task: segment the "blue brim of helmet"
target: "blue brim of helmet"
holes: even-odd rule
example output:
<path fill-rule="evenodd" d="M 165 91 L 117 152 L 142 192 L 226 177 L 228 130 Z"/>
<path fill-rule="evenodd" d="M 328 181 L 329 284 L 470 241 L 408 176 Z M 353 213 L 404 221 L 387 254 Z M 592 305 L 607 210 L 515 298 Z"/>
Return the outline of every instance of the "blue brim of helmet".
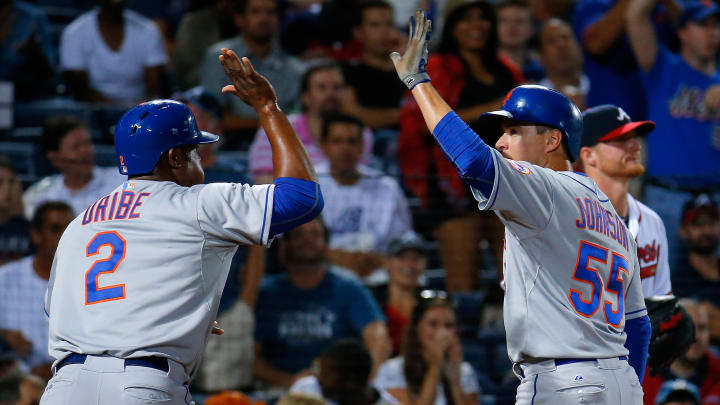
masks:
<path fill-rule="evenodd" d="M 204 144 L 216 142 L 221 138 L 217 135 L 209 132 L 204 131 L 200 131 L 200 136 L 196 139 L 198 139 L 198 144 Z"/>

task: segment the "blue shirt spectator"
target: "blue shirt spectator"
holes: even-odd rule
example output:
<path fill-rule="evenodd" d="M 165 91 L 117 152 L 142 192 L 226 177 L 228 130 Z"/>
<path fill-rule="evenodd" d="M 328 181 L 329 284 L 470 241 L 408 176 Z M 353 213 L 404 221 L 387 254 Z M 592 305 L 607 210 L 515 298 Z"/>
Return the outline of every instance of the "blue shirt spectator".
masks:
<path fill-rule="evenodd" d="M 360 338 L 365 326 L 372 322 L 383 320 L 382 314 L 377 304 L 366 289 L 356 281 L 328 270 L 319 286 L 305 290 L 294 285 L 286 274 L 272 276 L 261 288 L 256 316 L 257 321 L 256 341 L 271 349 L 263 353 L 265 359 L 278 368 L 294 373 L 310 366 L 313 360 L 330 346 L 335 340 L 343 338 Z"/>
<path fill-rule="evenodd" d="M 0 6 L 0 79 L 14 82 L 16 99 L 29 99 L 49 94 L 52 90 L 53 77 L 54 73 L 52 66 L 56 65 L 56 50 L 52 43 L 48 18 L 44 11 L 28 3 L 21 1 L 4 1 L 4 5 Z"/>
<path fill-rule="evenodd" d="M 574 31 L 582 47 L 584 56 L 584 68 L 590 82 L 597 84 L 590 87 L 586 102 L 587 108 L 603 104 L 612 104 L 620 106 L 634 119 L 643 120 L 647 117 L 646 105 L 647 101 L 638 67 L 624 31 L 624 10 L 630 2 L 623 0 L 581 0 L 576 6 L 574 14 Z M 652 14 L 653 20 L 662 40 L 674 48 L 674 33 L 671 23 L 670 12 L 662 6 L 656 6 Z"/>
<path fill-rule="evenodd" d="M 316 219 L 286 233 L 278 247 L 278 257 L 287 269 L 287 273 L 268 278 L 261 288 L 256 308 L 255 359 L 253 366 L 255 377 L 270 385 L 288 388 L 298 378 L 308 374 L 312 361 L 339 338 L 361 338 L 371 355 L 375 369 L 388 357 L 390 349 L 390 341 L 380 309 L 370 294 L 359 282 L 339 275 L 330 270 L 328 264 L 328 232 L 321 220 Z"/>

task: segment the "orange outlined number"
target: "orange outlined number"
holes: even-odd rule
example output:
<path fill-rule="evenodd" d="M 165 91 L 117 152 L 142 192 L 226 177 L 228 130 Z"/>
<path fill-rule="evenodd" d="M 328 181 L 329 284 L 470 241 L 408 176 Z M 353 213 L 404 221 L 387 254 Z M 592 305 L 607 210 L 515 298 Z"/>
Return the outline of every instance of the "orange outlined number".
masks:
<path fill-rule="evenodd" d="M 126 251 L 126 241 L 115 231 L 97 233 L 86 247 L 86 257 L 90 257 L 98 254 L 101 247 L 105 246 L 109 246 L 111 250 L 110 255 L 105 258 L 97 259 L 86 273 L 85 278 L 86 289 L 85 300 L 85 304 L 89 305 L 114 300 L 125 299 L 125 284 L 120 284 L 103 287 L 99 287 L 99 277 L 103 274 L 112 273 L 116 271 L 120 263 L 124 260 Z"/>
<path fill-rule="evenodd" d="M 568 295 L 569 301 L 577 313 L 585 317 L 592 317 L 602 305 L 606 323 L 615 327 L 619 327 L 624 317 L 624 280 L 622 274 L 623 272 L 629 280 L 630 275 L 628 260 L 623 256 L 615 252 L 611 252 L 611 259 L 608 282 L 604 285 L 599 270 L 592 266 L 593 262 L 607 267 L 609 253 L 607 249 L 589 242 L 581 241 L 575 270 L 572 277 L 576 281 L 588 284 L 592 287 L 589 297 L 583 299 L 583 293 L 579 290 L 570 287 Z M 603 300 L 603 292 L 617 296 L 616 305 L 617 309 L 613 311 L 613 303 L 608 300 Z"/>

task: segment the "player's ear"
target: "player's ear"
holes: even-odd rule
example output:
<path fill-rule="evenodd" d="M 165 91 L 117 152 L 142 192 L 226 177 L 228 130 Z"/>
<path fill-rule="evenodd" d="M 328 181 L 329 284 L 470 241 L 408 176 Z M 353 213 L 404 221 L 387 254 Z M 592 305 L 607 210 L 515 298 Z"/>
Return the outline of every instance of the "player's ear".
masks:
<path fill-rule="evenodd" d="M 582 147 L 580 150 L 579 157 L 584 167 L 594 167 L 597 165 L 597 161 L 594 149 L 590 147 Z"/>
<path fill-rule="evenodd" d="M 561 131 L 554 128 L 549 131 L 546 131 L 550 134 L 546 138 L 546 152 L 548 153 L 552 152 L 561 148 L 563 135 Z"/>
<path fill-rule="evenodd" d="M 174 147 L 168 150 L 167 159 L 169 165 L 171 169 L 180 169 L 186 165 L 186 157 L 184 151 L 178 147 Z"/>

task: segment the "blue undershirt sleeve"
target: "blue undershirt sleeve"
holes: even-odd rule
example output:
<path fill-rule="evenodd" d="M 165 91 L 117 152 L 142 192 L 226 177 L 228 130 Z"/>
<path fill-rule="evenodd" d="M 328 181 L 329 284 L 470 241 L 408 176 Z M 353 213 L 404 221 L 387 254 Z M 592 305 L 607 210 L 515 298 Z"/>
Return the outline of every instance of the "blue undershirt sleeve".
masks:
<path fill-rule="evenodd" d="M 649 345 L 652 331 L 652 327 L 649 317 L 646 315 L 635 319 L 626 320 L 625 329 L 627 336 L 625 346 L 629 352 L 628 361 L 635 371 L 641 383 L 642 383 L 646 366 Z"/>
<path fill-rule="evenodd" d="M 456 168 L 462 179 L 471 186 L 486 196 L 490 196 L 494 182 L 495 170 L 492 154 L 492 149 L 453 111 L 449 111 L 435 127 L 433 135 L 446 156 Z"/>
<path fill-rule="evenodd" d="M 310 221 L 319 215 L 324 206 L 324 202 L 320 187 L 318 183 L 311 181 L 288 177 L 274 179 L 275 187 L 273 201 L 273 211 L 270 228 L 270 238 Z"/>

